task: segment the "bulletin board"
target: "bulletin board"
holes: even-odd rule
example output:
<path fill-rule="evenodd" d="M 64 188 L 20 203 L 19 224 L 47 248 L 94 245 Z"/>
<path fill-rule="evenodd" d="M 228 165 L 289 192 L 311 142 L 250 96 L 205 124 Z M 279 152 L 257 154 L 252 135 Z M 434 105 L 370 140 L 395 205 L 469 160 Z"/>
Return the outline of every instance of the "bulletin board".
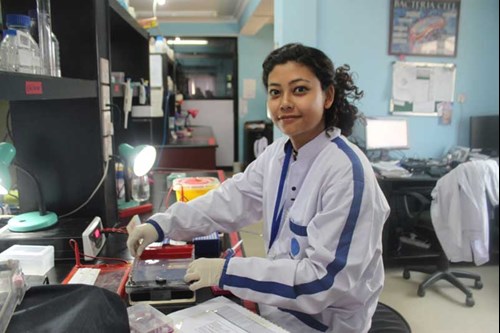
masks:
<path fill-rule="evenodd" d="M 437 116 L 441 115 L 442 110 L 447 110 L 452 109 L 454 99 L 456 68 L 455 64 L 435 63 L 395 62 L 393 65 L 393 74 L 392 97 L 390 103 L 390 110 L 393 115 Z"/>

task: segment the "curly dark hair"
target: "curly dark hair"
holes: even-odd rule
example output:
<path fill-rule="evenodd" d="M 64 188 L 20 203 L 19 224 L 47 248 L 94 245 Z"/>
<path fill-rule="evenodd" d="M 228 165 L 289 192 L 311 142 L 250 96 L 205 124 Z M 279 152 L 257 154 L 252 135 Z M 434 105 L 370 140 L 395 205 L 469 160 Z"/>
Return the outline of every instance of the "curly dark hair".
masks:
<path fill-rule="evenodd" d="M 318 49 L 305 46 L 299 43 L 292 43 L 283 46 L 271 52 L 263 62 L 263 73 L 262 78 L 265 87 L 268 88 L 268 78 L 270 73 L 276 65 L 280 65 L 292 61 L 306 66 L 316 75 L 320 82 L 323 91 L 326 91 L 330 85 L 333 85 L 335 92 L 334 101 L 332 105 L 329 109 L 325 109 L 325 129 L 330 130 L 334 127 L 340 128 L 343 135 L 348 136 L 352 133 L 352 129 L 357 118 L 358 110 L 354 103 L 363 97 L 364 93 L 354 83 L 353 76 L 350 72 L 350 66 L 346 65 L 335 68 L 331 60 L 325 53 Z"/>

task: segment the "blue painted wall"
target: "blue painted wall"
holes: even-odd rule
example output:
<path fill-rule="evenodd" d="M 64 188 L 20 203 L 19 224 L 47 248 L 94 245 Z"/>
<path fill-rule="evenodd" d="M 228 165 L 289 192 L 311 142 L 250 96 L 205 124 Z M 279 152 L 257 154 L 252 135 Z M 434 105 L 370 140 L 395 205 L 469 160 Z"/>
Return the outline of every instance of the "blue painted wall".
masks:
<path fill-rule="evenodd" d="M 474 115 L 499 113 L 499 0 L 461 0 L 461 6 L 457 58 L 433 57 L 407 57 L 406 61 L 425 62 L 451 62 L 457 64 L 457 71 L 455 97 L 455 108 L 451 126 L 440 125 L 437 117 L 408 117 L 411 149 L 405 152 L 409 157 L 439 157 L 450 147 L 457 144 L 469 146 L 469 116 Z M 391 66 L 396 57 L 388 55 L 388 40 L 390 1 L 336 0 L 319 0 L 318 20 L 319 24 L 318 47 L 322 49 L 338 64 L 348 63 L 358 74 L 358 84 L 365 92 L 365 97 L 360 105 L 361 111 L 370 116 L 385 116 L 389 114 L 389 100 L 391 96 Z M 457 96 L 462 93 L 466 95 L 465 104 L 457 104 Z"/>
<path fill-rule="evenodd" d="M 243 79 L 254 79 L 257 81 L 256 98 L 248 100 L 248 113 L 242 117 L 239 115 L 239 161 L 243 161 L 243 137 L 244 133 L 243 129 L 245 121 L 263 120 L 267 119 L 266 108 L 266 104 L 267 94 L 261 79 L 262 73 L 262 64 L 267 55 L 273 50 L 273 25 L 266 25 L 257 35 L 248 37 L 240 36 L 238 42 L 239 66 L 239 96 L 243 96 Z"/>
<path fill-rule="evenodd" d="M 457 58 L 436 57 L 407 57 L 406 61 L 455 63 L 457 67 L 455 98 L 464 93 L 466 100 L 462 105 L 456 103 L 451 126 L 440 125 L 437 117 L 407 117 L 409 124 L 411 150 L 404 152 L 411 157 L 439 157 L 450 147 L 458 144 L 469 145 L 469 119 L 470 115 L 499 114 L 499 0 L 462 0 L 460 18 Z M 317 46 L 325 51 L 336 64 L 349 63 L 358 76 L 357 84 L 365 91 L 365 97 L 359 105 L 362 112 L 368 116 L 388 116 L 391 93 L 392 64 L 396 57 L 388 55 L 388 48 L 390 0 L 371 1 L 363 0 L 317 0 L 317 22 L 310 22 L 306 20 L 294 20 L 292 24 L 284 17 L 275 21 L 284 23 L 276 31 L 286 30 L 283 34 L 287 36 L 301 36 L 304 29 L 310 29 L 310 25 L 317 25 Z M 262 60 L 272 50 L 274 39 L 272 28 L 267 27 L 256 36 L 239 38 L 240 95 L 243 78 L 260 77 Z M 162 32 L 167 35 L 180 34 L 178 35 L 217 36 L 238 35 L 239 24 L 211 27 L 192 24 L 187 26 L 179 25 L 160 25 Z M 239 140 L 241 161 L 243 134 L 242 128 L 244 121 L 265 118 L 265 94 L 258 78 L 257 98 L 249 103 L 249 115 L 240 120 Z M 278 4 L 286 2 L 286 11 L 295 12 L 300 11 L 301 2 L 276 0 Z"/>

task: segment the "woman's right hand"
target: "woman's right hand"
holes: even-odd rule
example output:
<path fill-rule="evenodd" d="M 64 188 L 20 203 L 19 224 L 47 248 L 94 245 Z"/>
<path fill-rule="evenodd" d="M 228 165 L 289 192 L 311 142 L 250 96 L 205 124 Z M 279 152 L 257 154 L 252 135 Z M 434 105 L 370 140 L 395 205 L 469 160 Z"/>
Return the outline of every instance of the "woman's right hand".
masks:
<path fill-rule="evenodd" d="M 148 223 L 145 223 L 135 227 L 129 235 L 127 242 L 127 246 L 130 252 L 133 257 L 139 257 L 147 246 L 157 240 L 159 236 L 154 226 Z"/>

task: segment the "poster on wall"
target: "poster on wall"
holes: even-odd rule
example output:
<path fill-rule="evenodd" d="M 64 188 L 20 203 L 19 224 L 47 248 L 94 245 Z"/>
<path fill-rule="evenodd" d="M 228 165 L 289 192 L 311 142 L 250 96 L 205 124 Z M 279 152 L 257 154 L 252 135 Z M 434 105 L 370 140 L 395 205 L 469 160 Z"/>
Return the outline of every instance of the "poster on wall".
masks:
<path fill-rule="evenodd" d="M 429 56 L 455 57 L 457 52 L 457 45 L 460 9 L 460 0 L 391 0 L 391 12 L 389 54 L 396 55 Z"/>
<path fill-rule="evenodd" d="M 455 86 L 456 68 L 455 64 L 429 63 L 407 62 L 395 62 L 393 65 L 393 75 L 392 96 L 390 106 L 390 110 L 393 115 L 407 115 L 430 116 L 450 116 L 453 109 L 454 94 Z"/>

